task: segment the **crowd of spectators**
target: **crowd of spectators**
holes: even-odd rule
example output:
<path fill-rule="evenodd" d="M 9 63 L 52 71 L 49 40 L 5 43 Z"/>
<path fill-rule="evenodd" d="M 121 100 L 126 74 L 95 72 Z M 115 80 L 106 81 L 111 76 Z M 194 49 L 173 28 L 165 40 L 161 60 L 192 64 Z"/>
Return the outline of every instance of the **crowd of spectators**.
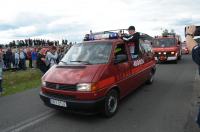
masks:
<path fill-rule="evenodd" d="M 3 54 L 3 70 L 11 70 L 9 69 L 16 70 L 25 70 L 28 68 L 37 68 L 38 66 L 38 59 L 40 52 L 42 56 L 44 58 L 47 53 L 51 51 L 52 47 L 55 49 L 56 59 L 57 64 L 72 45 L 72 43 L 69 43 L 69 45 L 67 40 L 63 40 L 61 45 L 59 45 L 59 41 L 40 40 L 36 40 L 28 39 L 26 40 L 20 40 L 14 41 L 9 44 L 9 47 L 4 45 L 5 46 L 1 47 L 1 50 Z M 42 53 L 39 51 L 43 50 Z M 43 52 L 45 51 L 46 53 Z"/>
<path fill-rule="evenodd" d="M 57 46 L 60 45 L 60 42 L 58 40 L 50 41 L 52 40 L 38 39 L 26 39 L 24 40 L 12 40 L 14 41 L 7 43 L 9 44 L 0 44 L 0 47 L 7 47 L 5 48 L 12 47 L 22 47 L 26 46 L 30 47 L 35 46 L 48 46 L 53 45 Z M 73 44 L 71 43 L 73 42 L 69 42 L 68 44 L 68 40 L 62 40 L 61 44 L 63 45 Z"/>

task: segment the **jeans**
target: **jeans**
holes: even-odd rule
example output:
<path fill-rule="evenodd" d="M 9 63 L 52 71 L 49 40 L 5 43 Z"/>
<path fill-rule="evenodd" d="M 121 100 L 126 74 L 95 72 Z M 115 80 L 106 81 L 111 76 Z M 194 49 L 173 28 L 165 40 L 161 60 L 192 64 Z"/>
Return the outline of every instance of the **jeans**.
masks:
<path fill-rule="evenodd" d="M 37 67 L 36 62 L 36 60 L 32 60 L 32 67 L 35 68 Z"/>
<path fill-rule="evenodd" d="M 25 59 L 20 59 L 19 65 L 20 69 L 26 70 L 26 63 L 25 65 L 26 61 Z"/>
<path fill-rule="evenodd" d="M 18 68 L 19 64 L 19 59 L 15 59 L 15 63 L 14 67 L 17 68 Z"/>

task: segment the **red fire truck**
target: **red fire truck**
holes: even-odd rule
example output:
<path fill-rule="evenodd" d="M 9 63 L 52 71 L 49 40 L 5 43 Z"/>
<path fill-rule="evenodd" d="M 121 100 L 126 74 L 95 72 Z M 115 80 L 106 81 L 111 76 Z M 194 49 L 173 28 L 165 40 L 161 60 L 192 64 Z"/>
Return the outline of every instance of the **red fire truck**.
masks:
<path fill-rule="evenodd" d="M 181 43 L 181 39 L 179 35 L 172 34 L 174 35 L 157 36 L 154 38 L 156 39 L 154 39 L 152 44 L 155 55 L 155 60 L 159 61 L 157 62 L 174 61 L 176 63 L 177 63 L 179 59 L 180 60 L 182 56 Z"/>

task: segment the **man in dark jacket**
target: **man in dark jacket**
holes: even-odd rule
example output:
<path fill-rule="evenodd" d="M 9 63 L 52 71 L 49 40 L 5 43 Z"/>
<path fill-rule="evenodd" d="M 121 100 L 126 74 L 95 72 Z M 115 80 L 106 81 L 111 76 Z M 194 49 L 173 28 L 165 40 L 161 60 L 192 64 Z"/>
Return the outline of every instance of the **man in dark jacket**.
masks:
<path fill-rule="evenodd" d="M 200 44 L 196 44 L 198 43 L 193 39 L 196 28 L 197 27 L 193 25 L 191 26 L 186 27 L 186 42 L 188 47 L 191 52 L 192 50 L 192 57 L 194 61 L 198 66 L 199 70 L 199 76 L 200 74 Z M 200 107 L 199 109 L 199 113 L 197 118 L 197 122 L 200 128 Z"/>
<path fill-rule="evenodd" d="M 45 57 L 44 52 L 43 54 L 41 49 L 38 49 L 39 51 L 37 58 L 37 62 L 36 60 L 37 64 L 37 68 L 39 68 L 42 73 L 45 74 L 48 69 L 48 67 L 46 65 L 45 61 Z"/>
<path fill-rule="evenodd" d="M 6 51 L 6 56 L 5 54 L 6 59 L 5 57 L 6 61 L 5 64 L 7 69 L 10 69 L 11 68 L 12 56 L 12 52 L 10 48 Z"/>
<path fill-rule="evenodd" d="M 32 49 L 29 48 L 27 51 L 27 58 L 29 61 L 29 68 L 33 68 L 32 65 Z"/>
<path fill-rule="evenodd" d="M 122 37 L 123 40 L 128 43 L 133 42 L 134 44 L 134 48 L 135 46 L 134 50 L 134 54 L 136 57 L 136 59 L 139 53 L 139 45 L 140 33 L 139 33 L 135 31 L 135 27 L 134 26 L 130 26 L 128 29 L 129 34 Z"/>

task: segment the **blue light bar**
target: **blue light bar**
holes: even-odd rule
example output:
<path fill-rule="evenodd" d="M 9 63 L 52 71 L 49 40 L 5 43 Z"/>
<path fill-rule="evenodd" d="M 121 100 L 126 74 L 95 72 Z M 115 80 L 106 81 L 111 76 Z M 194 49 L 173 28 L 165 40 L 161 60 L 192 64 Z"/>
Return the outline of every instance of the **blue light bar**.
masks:
<path fill-rule="evenodd" d="M 117 39 L 119 37 L 118 34 L 119 33 L 104 31 L 106 32 L 102 32 L 90 34 L 86 34 L 84 38 L 84 41 L 98 40 L 109 39 Z"/>

